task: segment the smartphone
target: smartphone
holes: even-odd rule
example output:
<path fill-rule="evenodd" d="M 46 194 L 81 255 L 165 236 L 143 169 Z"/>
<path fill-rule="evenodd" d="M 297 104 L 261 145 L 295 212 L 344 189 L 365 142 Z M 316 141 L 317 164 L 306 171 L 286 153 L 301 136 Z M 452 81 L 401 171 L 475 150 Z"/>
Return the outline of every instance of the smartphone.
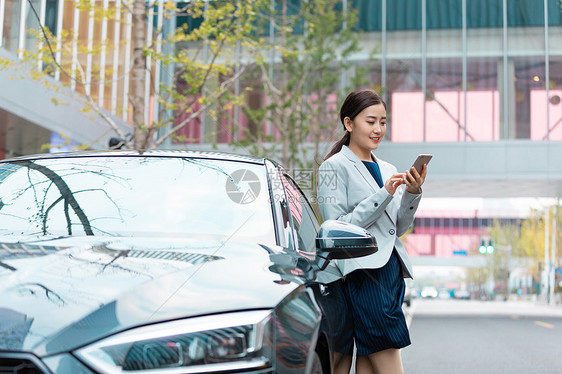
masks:
<path fill-rule="evenodd" d="M 432 157 L 432 155 L 430 154 L 420 154 L 415 161 L 412 166 L 419 172 L 417 173 L 421 173 L 421 171 L 423 164 L 428 164 Z"/>

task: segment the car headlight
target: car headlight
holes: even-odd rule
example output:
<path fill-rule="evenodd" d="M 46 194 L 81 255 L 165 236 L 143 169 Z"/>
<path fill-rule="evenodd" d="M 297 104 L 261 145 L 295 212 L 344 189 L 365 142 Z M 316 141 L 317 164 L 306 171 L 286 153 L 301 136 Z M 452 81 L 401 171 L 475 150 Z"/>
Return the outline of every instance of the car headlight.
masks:
<path fill-rule="evenodd" d="M 136 328 L 109 337 L 73 352 L 82 361 L 97 371 L 110 374 L 127 372 L 136 373 L 189 373 L 246 370 L 272 367 L 272 357 L 273 325 L 271 311 L 248 311 L 200 317 L 162 323 Z"/>

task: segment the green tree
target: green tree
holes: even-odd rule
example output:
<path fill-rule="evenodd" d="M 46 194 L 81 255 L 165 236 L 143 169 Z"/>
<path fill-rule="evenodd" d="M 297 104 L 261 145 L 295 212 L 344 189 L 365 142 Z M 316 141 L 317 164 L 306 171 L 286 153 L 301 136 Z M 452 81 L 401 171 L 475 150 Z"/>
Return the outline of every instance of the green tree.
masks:
<path fill-rule="evenodd" d="M 87 45 L 76 38 L 74 30 L 62 30 L 59 40 L 46 28 L 34 31 L 38 41 L 36 50 L 25 52 L 25 60 L 35 63 L 41 62 L 45 69 L 32 75 L 40 80 L 42 74 L 53 75 L 58 71 L 64 84 L 76 86 L 76 91 L 83 95 L 85 112 L 92 111 L 100 115 L 123 141 L 125 147 L 140 150 L 157 148 L 167 139 L 173 138 L 180 129 L 210 110 L 226 96 L 233 100 L 238 100 L 231 93 L 233 84 L 244 74 L 247 67 L 254 64 L 260 41 L 255 35 L 254 29 L 259 9 L 269 0 L 203 1 L 193 1 L 182 3 L 169 1 L 164 4 L 164 18 L 181 17 L 191 20 L 164 36 L 162 28 L 155 28 L 151 38 L 147 38 L 147 27 L 154 19 L 149 12 L 159 7 L 160 1 L 148 4 L 143 0 L 130 0 L 123 3 L 122 12 L 132 14 L 132 60 L 129 102 L 132 108 L 132 123 L 134 131 L 132 137 L 122 133 L 95 97 L 92 81 L 88 82 L 83 66 L 86 60 L 90 61 L 102 53 L 112 54 L 117 46 L 106 40 L 94 45 Z M 74 4 L 80 11 L 94 15 L 96 22 L 115 19 L 116 9 L 97 6 L 88 0 L 82 0 Z M 161 114 L 172 113 L 172 115 L 160 115 L 158 120 L 146 120 L 146 107 L 145 88 L 147 72 L 149 73 L 150 93 L 159 105 Z M 162 85 L 154 79 L 154 69 L 147 66 L 148 59 L 172 70 L 171 82 Z M 93 81 L 111 83 L 111 70 L 99 65 L 93 69 L 93 74 L 100 74 Z M 60 90 L 60 85 L 46 83 L 53 89 Z M 246 52 L 243 60 L 240 56 L 240 47 Z M 182 116 L 181 122 L 175 122 L 174 117 Z"/>
<path fill-rule="evenodd" d="M 532 210 L 530 216 L 522 222 L 519 232 L 515 239 L 515 255 L 532 259 L 538 270 L 538 263 L 544 261 L 545 251 L 545 210 Z M 561 206 L 558 204 L 548 208 L 549 216 L 548 220 L 549 230 L 549 242 L 552 237 L 552 221 L 554 217 L 557 221 L 557 232 L 555 232 L 557 244 L 560 245 L 560 240 L 562 237 L 560 234 L 560 228 L 562 223 Z"/>
<path fill-rule="evenodd" d="M 474 288 L 476 289 L 478 294 L 480 294 L 484 291 L 484 287 L 489 278 L 490 270 L 486 267 L 481 268 L 466 268 L 466 282 L 471 285 L 471 288 L 474 292 Z"/>
<path fill-rule="evenodd" d="M 321 142 L 334 142 L 340 129 L 337 120 L 338 103 L 348 88 L 341 85 L 342 74 L 350 74 L 351 85 L 359 85 L 364 73 L 360 68 L 352 72 L 345 59 L 358 50 L 358 34 L 353 31 L 357 21 L 356 15 L 353 11 L 344 9 L 342 0 L 316 0 L 300 1 L 298 9 L 290 6 L 296 2 L 280 0 L 269 11 L 269 23 L 262 25 L 266 27 L 274 26 L 274 44 L 265 45 L 263 49 L 275 55 L 275 59 L 265 57 L 257 67 L 252 89 L 262 90 L 269 101 L 259 108 L 244 108 L 244 112 L 250 120 L 250 125 L 246 133 L 246 138 L 235 143 L 256 155 L 280 154 L 281 163 L 288 169 L 317 167 L 317 165 L 304 164 L 302 160 L 306 158 L 320 161 L 326 151 L 320 149 Z M 278 139 L 270 133 L 266 134 L 264 125 L 268 121 L 279 135 Z"/>
<path fill-rule="evenodd" d="M 518 226 L 512 224 L 502 225 L 496 218 L 492 223 L 489 232 L 491 238 L 495 249 L 493 255 L 487 256 L 489 272 L 498 286 L 503 287 L 502 293 L 507 293 L 507 288 L 509 280 L 511 261 L 513 257 L 522 257 L 519 251 L 519 245 L 518 241 L 520 230 Z"/>
<path fill-rule="evenodd" d="M 526 219 L 522 222 L 520 231 L 517 240 L 517 252 L 521 254 L 522 256 L 530 258 L 536 263 L 544 259 L 545 240 L 545 214 L 543 211 L 533 210 L 529 218 Z"/>
<path fill-rule="evenodd" d="M 493 256 L 490 256 L 489 267 L 496 281 L 507 282 L 507 277 L 510 270 L 508 264 L 509 258 L 529 259 L 532 265 L 529 270 L 534 279 L 540 279 L 539 264 L 544 265 L 545 249 L 545 210 L 531 210 L 529 217 L 521 221 L 520 225 L 501 225 L 496 219 L 490 229 L 490 235 L 495 245 L 496 249 Z M 552 237 L 552 219 L 556 216 L 557 223 L 556 242 L 559 247 L 562 237 L 559 229 L 562 225 L 561 214 L 562 207 L 558 204 L 548 208 L 549 212 L 548 225 L 549 223 L 549 242 Z M 558 259 L 554 259 L 555 264 L 556 263 Z"/>

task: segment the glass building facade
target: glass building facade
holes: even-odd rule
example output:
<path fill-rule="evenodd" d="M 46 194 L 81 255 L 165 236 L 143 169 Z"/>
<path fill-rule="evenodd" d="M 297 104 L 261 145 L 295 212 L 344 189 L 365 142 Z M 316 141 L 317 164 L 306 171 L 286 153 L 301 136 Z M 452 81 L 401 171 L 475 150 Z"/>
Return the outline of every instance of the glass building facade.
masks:
<path fill-rule="evenodd" d="M 363 42 L 379 43 L 382 47 L 376 63 L 370 63 L 372 83 L 379 84 L 389 105 L 391 113 L 389 139 L 394 142 L 420 142 L 495 141 L 503 139 L 562 140 L 562 106 L 559 101 L 562 94 L 562 17 L 561 2 L 556 0 L 357 0 L 349 2 L 359 13 L 358 32 L 364 32 Z"/>
<path fill-rule="evenodd" d="M 347 62 L 365 68 L 369 75 L 363 86 L 380 90 L 389 107 L 390 117 L 386 140 L 397 143 L 440 142 L 483 142 L 522 139 L 537 141 L 562 140 L 562 3 L 557 0 L 343 0 L 343 8 L 356 10 L 358 18 L 356 27 L 363 51 L 347 57 Z M 244 115 L 233 111 L 218 119 L 214 124 L 195 122 L 182 130 L 192 143 L 210 142 L 205 126 L 212 126 L 213 142 L 226 143 L 236 138 L 234 128 L 243 129 L 248 127 L 248 122 Z M 267 98 L 258 98 L 255 91 L 247 104 L 253 108 L 267 102 Z M 288 10 L 297 13 L 304 0 L 288 0 Z M 373 58 L 367 51 L 377 50 Z"/>
<path fill-rule="evenodd" d="M 389 124 L 385 140 L 396 143 L 451 142 L 484 142 L 523 139 L 537 141 L 562 140 L 562 0 L 342 0 L 342 9 L 351 9 L 357 12 L 356 30 L 363 50 L 346 58 L 348 64 L 360 66 L 369 73 L 364 86 L 380 89 L 389 108 Z M 75 0 L 34 0 L 30 3 L 19 0 L 0 0 L 0 40 L 3 49 L 19 55 L 23 49 L 33 50 L 35 39 L 28 31 L 44 24 L 58 37 L 63 30 L 74 30 L 73 55 L 85 68 L 86 82 L 84 86 L 73 85 L 72 79 L 57 73 L 56 78 L 70 83 L 72 90 L 89 92 L 99 105 L 123 120 L 130 120 L 131 108 L 127 98 L 130 92 L 131 40 L 130 15 L 125 13 L 121 0 L 92 0 L 92 4 L 99 8 L 115 10 L 115 17 L 111 19 L 100 18 L 77 9 Z M 205 116 L 192 122 L 178 133 L 183 140 L 166 146 L 181 145 L 185 143 L 229 143 L 240 138 L 255 125 L 249 122 L 240 108 L 235 105 L 220 112 L 216 119 Z M 148 34 L 163 27 L 170 29 L 195 21 L 185 16 L 163 22 L 164 1 L 160 0 L 150 10 L 149 16 L 155 21 L 148 28 Z M 146 83 L 147 100 L 145 117 L 149 123 L 159 112 L 156 87 Z M 167 83 L 160 64 L 147 60 L 147 81 Z M 248 94 L 246 105 L 254 109 L 267 104 L 268 98 L 257 88 Z M 92 49 L 102 49 L 96 56 L 74 52 L 78 42 Z M 287 0 L 289 11 L 296 14 L 306 0 Z M 115 48 L 106 50 L 101 47 L 103 41 L 111 41 Z M 265 123 L 266 132 L 273 136 L 278 134 Z M 242 91 L 246 82 L 239 82 L 237 89 Z M 268 36 L 274 43 L 277 36 Z M 337 105 L 334 95 L 331 105 Z M 65 57 L 58 56 L 64 64 Z M 39 21 L 33 11 L 39 13 Z M 280 0 L 271 0 L 278 5 Z"/>

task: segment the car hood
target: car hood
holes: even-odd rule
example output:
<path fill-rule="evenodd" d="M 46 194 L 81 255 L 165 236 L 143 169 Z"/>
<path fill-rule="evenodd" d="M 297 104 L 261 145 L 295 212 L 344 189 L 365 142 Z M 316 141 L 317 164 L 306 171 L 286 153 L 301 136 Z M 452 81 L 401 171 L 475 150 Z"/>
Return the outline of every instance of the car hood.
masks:
<path fill-rule="evenodd" d="M 282 249 L 273 249 L 254 244 L 213 241 L 179 240 L 145 238 L 100 240 L 92 237 L 62 239 L 32 244 L 0 243 L 0 350 L 31 351 L 40 356 L 64 352 L 128 328 L 162 321 L 237 310 L 272 308 L 308 277 L 312 276 L 305 267 L 298 268 L 301 258 L 283 254 Z"/>

